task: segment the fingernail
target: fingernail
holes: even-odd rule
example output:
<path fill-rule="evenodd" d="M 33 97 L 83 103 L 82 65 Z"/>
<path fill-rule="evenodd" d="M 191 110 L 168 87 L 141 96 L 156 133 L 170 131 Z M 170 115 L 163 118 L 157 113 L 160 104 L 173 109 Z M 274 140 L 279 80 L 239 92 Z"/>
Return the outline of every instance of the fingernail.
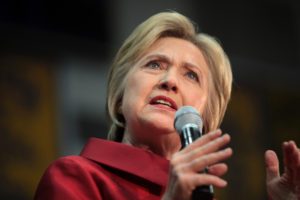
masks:
<path fill-rule="evenodd" d="M 230 135 L 226 133 L 227 134 L 222 135 L 222 137 L 220 138 L 224 139 L 229 137 L 230 140 Z"/>
<path fill-rule="evenodd" d="M 222 182 L 223 186 L 225 186 L 227 185 L 227 181 L 223 180 L 222 179 L 223 184 Z"/>
<path fill-rule="evenodd" d="M 220 132 L 220 130 L 218 129 L 213 131 L 212 131 L 207 134 L 209 134 L 213 136 L 219 134 Z"/>
<path fill-rule="evenodd" d="M 229 147 L 224 150 L 223 151 L 224 154 L 227 155 L 231 153 L 232 151 L 233 150 Z"/>

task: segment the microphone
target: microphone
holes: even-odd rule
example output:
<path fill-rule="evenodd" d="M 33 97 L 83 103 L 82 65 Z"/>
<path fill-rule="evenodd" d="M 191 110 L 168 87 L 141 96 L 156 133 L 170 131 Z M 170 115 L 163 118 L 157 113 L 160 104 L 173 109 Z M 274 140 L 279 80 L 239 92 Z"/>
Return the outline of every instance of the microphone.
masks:
<path fill-rule="evenodd" d="M 174 126 L 177 132 L 180 136 L 182 145 L 182 149 L 189 145 L 193 142 L 198 138 L 202 136 L 203 121 L 199 113 L 194 107 L 190 106 L 183 106 L 177 111 L 175 115 Z M 200 186 L 196 188 L 193 192 L 192 197 L 193 200 L 212 200 L 213 198 L 213 189 L 212 185 L 206 186 L 207 185 L 203 186 Z M 201 172 L 199 173 L 207 173 L 207 167 Z"/>

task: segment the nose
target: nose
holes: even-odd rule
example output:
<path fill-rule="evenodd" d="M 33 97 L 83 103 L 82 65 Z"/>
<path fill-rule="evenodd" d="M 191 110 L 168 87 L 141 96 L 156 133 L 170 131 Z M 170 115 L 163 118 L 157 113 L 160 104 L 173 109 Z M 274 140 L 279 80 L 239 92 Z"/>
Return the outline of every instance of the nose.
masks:
<path fill-rule="evenodd" d="M 175 72 L 167 71 L 166 71 L 159 83 L 159 88 L 164 90 L 176 92 L 178 91 L 178 84 Z"/>

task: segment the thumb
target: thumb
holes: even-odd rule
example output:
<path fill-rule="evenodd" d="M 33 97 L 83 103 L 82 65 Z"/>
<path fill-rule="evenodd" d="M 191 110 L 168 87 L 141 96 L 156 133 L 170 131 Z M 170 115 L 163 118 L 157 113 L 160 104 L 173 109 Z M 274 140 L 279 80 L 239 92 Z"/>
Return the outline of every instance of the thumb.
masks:
<path fill-rule="evenodd" d="M 269 182 L 275 178 L 279 177 L 280 176 L 279 171 L 279 162 L 277 156 L 275 152 L 270 150 L 267 150 L 265 153 L 265 157 L 266 175 L 266 182 Z"/>

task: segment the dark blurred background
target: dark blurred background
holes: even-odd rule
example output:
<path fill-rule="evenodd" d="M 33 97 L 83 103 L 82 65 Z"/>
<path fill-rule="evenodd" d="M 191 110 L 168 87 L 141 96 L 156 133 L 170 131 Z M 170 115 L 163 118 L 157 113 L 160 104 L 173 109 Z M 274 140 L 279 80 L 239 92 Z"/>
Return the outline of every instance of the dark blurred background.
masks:
<path fill-rule="evenodd" d="M 169 9 L 175 10 L 189 17 L 199 25 L 200 30 L 214 36 L 220 40 L 232 63 L 234 78 L 232 98 L 221 129 L 233 135 L 231 145 L 234 150 L 234 155 L 228 162 L 230 168 L 226 178 L 230 185 L 225 189 L 216 189 L 216 198 L 224 200 L 266 199 L 264 172 L 264 152 L 267 148 L 276 150 L 282 160 L 281 142 L 292 139 L 300 144 L 299 127 L 300 115 L 300 7 L 298 1 L 286 0 L 209 1 L 189 0 L 144 1 L 134 0 L 87 0 L 83 1 L 53 0 L 2 0 L 0 4 L 0 144 L 0 199 L 21 200 L 32 199 L 37 184 L 47 166 L 56 158 L 72 154 L 78 154 L 88 138 L 92 136 L 106 138 L 107 127 L 105 123 L 105 113 L 106 75 L 112 59 L 124 40 L 137 25 L 155 13 Z"/>

